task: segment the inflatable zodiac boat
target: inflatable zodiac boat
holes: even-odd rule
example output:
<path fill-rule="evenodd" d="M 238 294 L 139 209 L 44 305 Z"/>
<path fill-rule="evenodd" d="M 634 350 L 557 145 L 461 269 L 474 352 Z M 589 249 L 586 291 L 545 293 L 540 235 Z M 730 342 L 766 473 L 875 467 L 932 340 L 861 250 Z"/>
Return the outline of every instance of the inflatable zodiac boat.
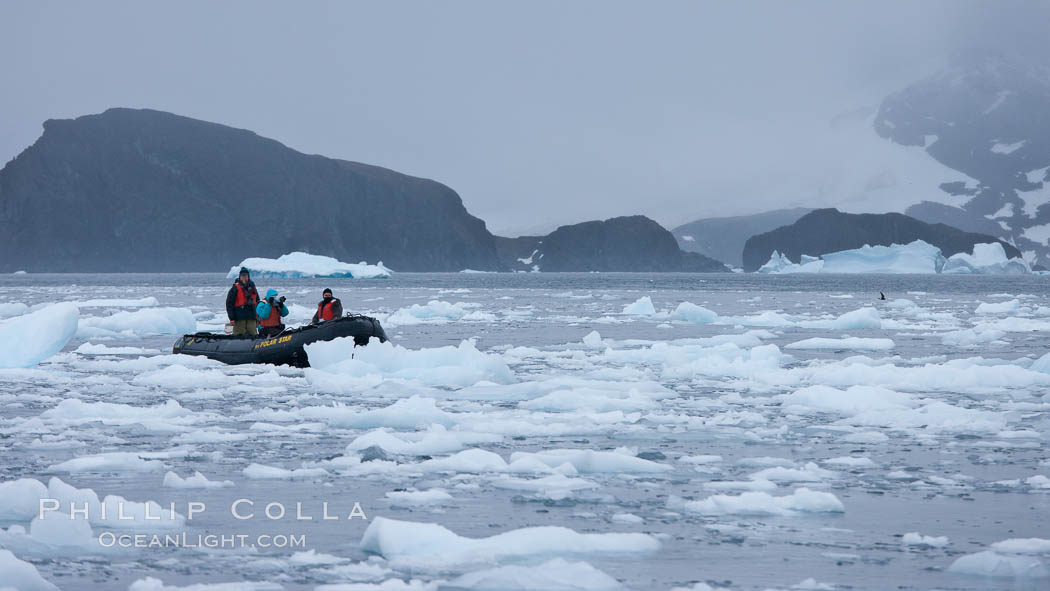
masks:
<path fill-rule="evenodd" d="M 265 337 L 261 336 L 197 333 L 182 336 L 173 346 L 173 354 L 200 355 L 229 364 L 261 363 L 299 367 L 310 367 L 304 346 L 314 342 L 331 340 L 342 337 L 352 337 L 357 346 L 365 346 L 372 336 L 384 342 L 388 339 L 379 321 L 367 316 L 354 316 L 348 315 L 324 323 L 286 330 L 275 336 Z"/>

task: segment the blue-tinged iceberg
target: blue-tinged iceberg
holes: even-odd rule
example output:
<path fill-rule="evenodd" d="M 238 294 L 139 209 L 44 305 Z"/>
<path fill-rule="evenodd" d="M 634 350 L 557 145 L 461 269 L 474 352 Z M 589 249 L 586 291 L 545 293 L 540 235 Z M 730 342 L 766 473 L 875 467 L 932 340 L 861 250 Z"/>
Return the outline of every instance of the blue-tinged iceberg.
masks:
<path fill-rule="evenodd" d="M 341 262 L 334 258 L 300 252 L 294 252 L 272 259 L 255 257 L 247 258 L 238 265 L 231 267 L 227 277 L 236 278 L 241 267 L 247 267 L 254 278 L 389 278 L 391 270 L 383 266 L 382 261 L 373 266 L 364 262 L 354 264 Z"/>
<path fill-rule="evenodd" d="M 822 257 L 824 261 L 822 273 L 872 273 L 895 274 L 932 274 L 940 272 L 945 262 L 940 249 L 921 240 L 917 240 L 906 245 L 872 246 L 866 245 L 861 248 L 826 254 Z"/>
<path fill-rule="evenodd" d="M 932 274 L 940 272 L 945 263 L 945 259 L 938 248 L 921 240 L 917 240 L 906 245 L 876 246 L 866 245 L 860 248 L 825 254 L 822 258 L 802 255 L 800 264 L 793 263 L 785 256 L 775 251 L 768 262 L 758 270 L 762 273 L 787 274 L 796 273 L 834 273 L 849 274 L 870 273 L 893 274 Z"/>
<path fill-rule="evenodd" d="M 906 245 L 869 246 L 826 254 L 821 258 L 802 255 L 800 263 L 793 263 L 784 254 L 774 251 L 769 261 L 758 269 L 759 273 L 785 274 L 802 273 L 823 273 L 924 274 L 948 273 L 957 274 L 1024 274 L 1033 272 L 1027 262 L 1019 258 L 1008 259 L 1004 249 L 1000 243 L 975 244 L 972 254 L 958 253 L 945 260 L 940 249 L 921 240 L 917 240 Z"/>
<path fill-rule="evenodd" d="M 774 251 L 769 261 L 757 270 L 758 273 L 781 274 L 804 273 L 818 273 L 822 271 L 824 261 L 818 258 L 807 255 L 801 255 L 801 262 L 797 264 L 790 261 L 787 256 L 776 251 Z"/>
<path fill-rule="evenodd" d="M 948 258 L 943 268 L 942 273 L 959 274 L 1030 274 L 1032 270 L 1027 262 L 1020 258 L 1008 258 L 1002 245 L 998 243 L 974 244 L 972 254 L 958 253 Z"/>
<path fill-rule="evenodd" d="M 61 351 L 77 331 L 79 316 L 79 308 L 71 303 L 65 302 L 42 308 L 36 311 L 0 321 L 0 368 L 22 368 L 34 366 Z"/>

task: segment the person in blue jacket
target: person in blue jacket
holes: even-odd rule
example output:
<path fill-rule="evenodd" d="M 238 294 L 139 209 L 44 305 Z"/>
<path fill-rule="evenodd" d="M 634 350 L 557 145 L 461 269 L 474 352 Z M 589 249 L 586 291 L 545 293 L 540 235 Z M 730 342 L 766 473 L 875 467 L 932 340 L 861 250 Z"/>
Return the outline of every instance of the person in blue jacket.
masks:
<path fill-rule="evenodd" d="M 266 298 L 258 303 L 255 311 L 259 321 L 259 333 L 265 336 L 273 336 L 282 332 L 285 328 L 281 319 L 289 314 L 289 309 L 284 305 L 285 297 L 282 296 L 278 298 L 278 294 L 277 290 L 270 288 L 266 293 Z"/>

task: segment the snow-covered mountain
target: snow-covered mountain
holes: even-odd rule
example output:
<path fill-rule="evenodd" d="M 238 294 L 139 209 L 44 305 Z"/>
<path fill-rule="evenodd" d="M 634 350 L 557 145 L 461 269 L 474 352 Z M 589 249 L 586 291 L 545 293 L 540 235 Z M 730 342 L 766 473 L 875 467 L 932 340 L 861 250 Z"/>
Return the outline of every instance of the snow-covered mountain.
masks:
<path fill-rule="evenodd" d="M 1044 69 L 993 54 L 969 54 L 958 58 L 947 68 L 885 98 L 873 123 L 877 134 L 908 149 L 921 148 L 933 159 L 971 179 L 940 183 L 942 195 L 910 207 L 905 213 L 926 221 L 947 223 L 968 231 L 990 232 L 1016 245 L 1030 262 L 1050 266 L 1050 178 L 1050 74 Z"/>

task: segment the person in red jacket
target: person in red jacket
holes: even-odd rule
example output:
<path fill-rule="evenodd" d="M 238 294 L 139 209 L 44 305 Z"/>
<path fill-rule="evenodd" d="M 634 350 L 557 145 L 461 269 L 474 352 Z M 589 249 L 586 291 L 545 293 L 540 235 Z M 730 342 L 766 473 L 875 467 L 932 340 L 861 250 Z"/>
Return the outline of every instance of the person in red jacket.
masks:
<path fill-rule="evenodd" d="M 341 301 L 333 296 L 332 289 L 326 288 L 322 291 L 323 299 L 319 303 L 316 311 L 311 320 L 311 324 L 318 324 L 322 322 L 329 321 L 342 316 L 343 312 Z"/>
<path fill-rule="evenodd" d="M 255 284 L 251 280 L 248 268 L 241 267 L 238 278 L 228 292 L 226 302 L 226 308 L 229 320 L 233 323 L 233 335 L 243 334 L 258 335 L 256 309 L 259 302 L 259 296 Z"/>

